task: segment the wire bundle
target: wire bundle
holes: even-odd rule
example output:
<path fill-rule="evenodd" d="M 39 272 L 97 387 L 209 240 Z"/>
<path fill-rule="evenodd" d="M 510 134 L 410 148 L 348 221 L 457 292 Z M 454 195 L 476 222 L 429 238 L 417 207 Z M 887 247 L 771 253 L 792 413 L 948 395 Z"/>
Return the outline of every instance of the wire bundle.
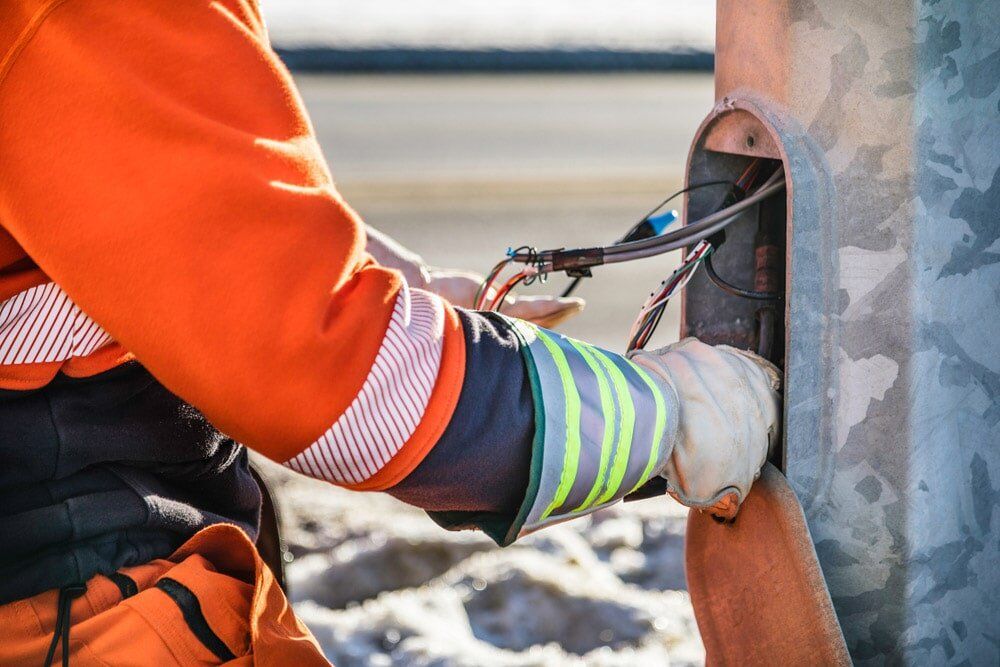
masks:
<path fill-rule="evenodd" d="M 474 308 L 478 310 L 498 311 L 506 298 L 515 287 L 521 284 L 531 284 L 536 278 L 544 281 L 545 275 L 539 272 L 534 260 L 525 263 L 525 268 L 519 271 L 509 278 L 498 288 L 494 286 L 501 273 L 515 261 L 514 256 L 518 253 L 526 252 L 530 258 L 536 254 L 535 248 L 523 246 L 515 250 L 508 250 L 508 257 L 495 265 L 478 289 L 474 299 Z"/>
<path fill-rule="evenodd" d="M 657 327 L 669 300 L 688 284 L 700 264 L 704 262 L 706 269 L 711 268 L 711 256 L 717 247 L 713 242 L 722 243 L 715 239 L 709 240 L 705 239 L 700 241 L 685 257 L 680 267 L 667 279 L 661 282 L 660 290 L 651 294 L 641 309 L 629 332 L 627 351 L 643 349 Z M 736 196 L 745 197 L 760 169 L 760 160 L 754 159 L 733 184 Z M 780 172 L 780 168 L 764 185 L 761 189 L 774 182 L 776 177 Z M 734 208 L 730 206 L 722 211 Z"/>
<path fill-rule="evenodd" d="M 714 249 L 708 241 L 701 241 L 695 248 L 690 251 L 679 268 L 668 278 L 661 282 L 659 290 L 652 293 L 643 305 L 629 332 L 627 351 L 643 348 L 656 328 L 670 299 L 678 292 L 685 287 L 695 272 L 698 266 Z"/>
<path fill-rule="evenodd" d="M 529 284 L 537 279 L 544 280 L 547 274 L 554 271 L 564 271 L 577 278 L 588 274 L 591 267 L 634 260 L 661 254 L 694 245 L 681 264 L 644 303 L 629 333 L 628 350 L 642 349 L 654 332 L 670 299 L 687 285 L 699 265 L 707 260 L 715 249 L 711 240 L 744 211 L 785 188 L 783 170 L 780 166 L 753 192 L 749 194 L 749 188 L 757 177 L 762 162 L 755 158 L 735 182 L 713 181 L 690 186 L 670 196 L 636 223 L 619 241 L 609 246 L 587 248 L 542 250 L 527 246 L 508 250 L 507 256 L 491 270 L 476 294 L 475 309 L 498 310 L 512 290 L 520 284 Z M 721 209 L 672 232 L 644 237 L 636 233 L 658 211 L 673 198 L 685 192 L 711 185 L 728 185 L 734 188 L 733 194 L 740 199 Z M 501 273 L 514 262 L 525 266 L 499 286 L 495 287 Z M 578 279 L 567 289 L 566 295 L 577 285 Z"/>
<path fill-rule="evenodd" d="M 614 243 L 618 244 L 659 235 L 664 229 L 658 229 L 652 224 L 656 215 L 670 202 L 679 196 L 692 191 L 714 186 L 724 186 L 733 187 L 733 182 L 724 180 L 714 180 L 688 186 L 673 193 L 648 212 Z M 584 276 L 577 276 L 566 288 L 562 294 L 563 297 L 568 297 L 573 293 L 580 283 Z"/>
<path fill-rule="evenodd" d="M 680 229 L 657 236 L 599 247 L 570 249 L 561 249 L 526 252 L 514 251 L 510 258 L 514 261 L 525 264 L 534 264 L 542 274 L 557 271 L 579 271 L 604 264 L 625 262 L 661 254 L 692 245 L 717 233 L 736 219 L 741 212 L 784 189 L 783 171 L 780 167 L 753 193 L 738 201 L 698 220 L 690 222 Z"/>

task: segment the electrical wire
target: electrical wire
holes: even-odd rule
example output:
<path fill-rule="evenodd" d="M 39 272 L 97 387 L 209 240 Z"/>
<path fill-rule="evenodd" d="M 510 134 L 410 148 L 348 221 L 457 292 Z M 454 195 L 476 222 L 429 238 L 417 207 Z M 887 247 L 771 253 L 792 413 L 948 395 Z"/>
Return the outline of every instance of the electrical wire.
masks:
<path fill-rule="evenodd" d="M 616 244 L 628 241 L 629 238 L 639 230 L 639 228 L 671 201 L 681 195 L 690 192 L 712 186 L 725 185 L 730 187 L 734 185 L 734 181 L 720 180 L 714 180 L 700 183 L 688 186 L 673 193 L 662 201 L 647 213 L 637 222 L 619 239 L 615 242 Z"/>
<path fill-rule="evenodd" d="M 497 292 L 496 296 L 491 300 L 487 310 L 492 311 L 498 311 L 508 294 L 518 285 L 524 282 L 535 274 L 527 270 L 518 273 L 511 277 Z"/>
<path fill-rule="evenodd" d="M 756 177 L 758 171 L 762 161 L 758 158 L 753 158 L 736 182 L 737 187 L 745 194 Z"/>
<path fill-rule="evenodd" d="M 784 181 L 774 182 L 783 171 L 779 169 L 758 189 L 752 194 L 734 204 L 709 215 L 676 231 L 657 237 L 621 244 L 605 249 L 604 259 L 605 263 L 612 263 L 630 261 L 667 252 L 690 245 L 709 237 L 732 222 L 740 213 L 784 188 Z"/>
<path fill-rule="evenodd" d="M 783 296 L 779 293 L 775 293 L 745 289 L 732 284 L 721 277 L 715 269 L 713 261 L 713 253 L 709 253 L 705 258 L 704 262 L 706 274 L 712 283 L 725 293 L 738 297 L 754 300 L 767 301 L 780 300 Z M 736 181 L 737 186 L 741 191 L 746 192 L 755 179 L 761 163 L 760 159 L 754 158 Z M 720 247 L 724 237 L 714 243 L 716 250 Z"/>
<path fill-rule="evenodd" d="M 513 262 L 513 258 L 509 257 L 496 264 L 480 285 L 476 293 L 473 302 L 474 309 L 480 310 L 484 308 L 493 284 L 505 267 Z"/>
<path fill-rule="evenodd" d="M 493 286 L 505 268 L 512 263 L 516 254 L 523 253 L 532 259 L 527 262 L 526 268 L 519 273 L 520 279 L 515 284 L 523 283 L 527 285 L 532 283 L 535 279 L 539 279 L 544 283 L 545 275 L 539 273 L 535 265 L 536 250 L 529 246 L 521 246 L 516 249 L 508 249 L 508 257 L 495 265 L 480 285 L 473 300 L 473 308 L 480 310 L 485 309 L 494 310 L 494 304 L 499 305 L 514 286 L 510 281 L 502 287 L 503 293 L 498 301 L 495 293 L 491 299 L 491 293 L 494 292 Z"/>
<path fill-rule="evenodd" d="M 780 293 L 772 292 L 766 292 L 750 290 L 738 287 L 728 282 L 718 275 L 713 264 L 710 254 L 704 261 L 705 270 L 708 277 L 719 289 L 733 296 L 754 300 L 769 301 L 779 300 L 783 297 Z"/>
<path fill-rule="evenodd" d="M 613 243 L 618 244 L 628 241 L 633 235 L 639 232 L 643 225 L 646 223 L 665 206 L 680 195 L 708 187 L 723 185 L 732 187 L 737 184 L 732 181 L 722 180 L 717 180 L 713 181 L 708 181 L 688 186 L 673 193 L 648 212 L 639 220 L 624 234 Z M 575 290 L 583 279 L 583 276 L 576 276 L 560 295 L 566 297 L 570 296 Z"/>
<path fill-rule="evenodd" d="M 673 293 L 684 287 L 693 275 L 695 266 L 709 255 L 713 249 L 711 245 L 703 241 L 686 257 L 682 266 L 672 277 L 677 279 L 669 285 L 669 289 L 664 289 L 655 301 L 643 307 L 641 312 L 650 311 L 655 308 L 665 305 L 666 301 L 671 297 Z"/>
<path fill-rule="evenodd" d="M 627 346 L 628 351 L 642 349 L 655 331 L 670 299 L 686 286 L 693 276 L 699 264 L 704 263 L 707 270 L 711 265 L 711 259 L 716 247 L 708 240 L 701 240 L 685 257 L 681 266 L 666 280 L 662 282 L 660 291 L 652 293 L 643 306 L 631 328 Z M 755 179 L 761 164 L 760 160 L 754 158 L 734 183 L 740 195 L 745 195 Z M 758 192 L 775 182 L 778 172 L 774 173 Z M 723 210 L 733 210 L 731 206 Z"/>
<path fill-rule="evenodd" d="M 724 283 L 726 291 L 733 290 L 748 298 L 773 300 L 777 295 L 741 289 L 723 281 L 711 267 L 710 257 L 715 248 L 706 240 L 724 229 L 744 211 L 785 188 L 782 167 L 777 168 L 753 193 L 746 194 L 760 167 L 760 161 L 754 160 L 734 183 L 727 181 L 713 181 L 690 186 L 670 196 L 649 212 L 623 236 L 623 240 L 609 246 L 591 248 L 539 250 L 526 246 L 508 251 L 508 256 L 493 268 L 478 290 L 475 300 L 475 308 L 494 310 L 500 307 L 509 293 L 519 284 L 543 278 L 551 271 L 582 271 L 601 264 L 625 262 L 652 256 L 693 245 L 681 265 L 644 304 L 630 331 L 628 350 L 642 349 L 654 332 L 670 299 L 685 286 L 703 261 L 714 283 Z M 635 233 L 649 218 L 675 197 L 698 188 L 721 184 L 734 185 L 744 197 L 736 202 L 672 232 L 630 241 L 625 240 Z M 491 296 L 494 284 L 505 268 L 515 262 L 525 265 L 524 269 L 511 277 Z M 579 282 L 579 276 L 563 294 L 568 295 Z"/>
<path fill-rule="evenodd" d="M 684 259 L 681 266 L 662 282 L 660 290 L 652 293 L 641 309 L 630 330 L 627 347 L 627 351 L 642 349 L 655 330 L 670 299 L 683 288 L 690 280 L 698 266 L 715 249 L 706 241 L 701 241 Z"/>
<path fill-rule="evenodd" d="M 537 251 L 531 254 L 516 252 L 509 257 L 515 262 L 535 264 L 541 274 L 557 270 L 580 269 L 603 264 L 625 262 L 656 255 L 692 245 L 711 236 L 731 223 L 741 212 L 785 188 L 783 171 L 780 167 L 754 192 L 738 202 L 706 216 L 677 230 L 653 237 L 601 247 L 566 250 L 555 250 Z"/>

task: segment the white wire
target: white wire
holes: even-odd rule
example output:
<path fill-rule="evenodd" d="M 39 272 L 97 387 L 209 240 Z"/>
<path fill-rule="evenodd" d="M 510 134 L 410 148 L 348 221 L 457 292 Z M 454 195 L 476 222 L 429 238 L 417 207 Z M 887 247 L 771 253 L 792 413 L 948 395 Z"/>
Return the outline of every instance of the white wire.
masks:
<path fill-rule="evenodd" d="M 664 305 L 677 293 L 686 286 L 693 276 L 697 268 L 698 263 L 703 259 L 711 249 L 711 245 L 706 241 L 701 241 L 695 248 L 690 251 L 681 266 L 677 269 L 665 280 L 661 284 L 668 284 L 680 276 L 682 276 L 679 282 L 671 287 L 665 294 L 662 290 L 658 293 L 654 291 L 642 306 L 629 331 L 628 342 L 632 341 L 645 322 L 648 316 L 658 308 Z"/>
<path fill-rule="evenodd" d="M 671 288 L 670 292 L 651 304 L 650 300 L 655 297 L 651 296 L 640 311 L 640 315 L 645 314 L 666 302 L 670 298 L 687 284 L 693 275 L 696 263 L 703 259 L 711 245 L 706 241 L 702 241 L 688 254 L 683 263 L 668 279 L 662 282 L 667 283 L 681 273 L 687 271 L 681 282 Z"/>
<path fill-rule="evenodd" d="M 697 257 L 691 266 L 689 266 L 686 274 L 679 283 L 674 286 L 668 293 L 658 300 L 651 304 L 643 308 L 640 312 L 640 316 L 647 314 L 652 311 L 665 304 L 678 292 L 685 287 L 694 275 L 696 267 L 696 263 L 701 261 L 704 257 Z"/>

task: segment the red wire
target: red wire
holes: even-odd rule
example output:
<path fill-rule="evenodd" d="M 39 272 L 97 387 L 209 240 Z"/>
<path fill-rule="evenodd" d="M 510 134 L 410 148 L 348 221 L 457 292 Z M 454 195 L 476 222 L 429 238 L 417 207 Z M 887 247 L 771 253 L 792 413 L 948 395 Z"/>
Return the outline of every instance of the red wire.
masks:
<path fill-rule="evenodd" d="M 699 261 L 709 252 L 710 246 L 706 245 L 697 253 L 692 253 L 687 257 L 684 265 L 678 270 L 649 303 L 655 303 L 663 299 L 665 295 L 673 291 L 679 283 L 683 282 L 690 273 L 695 270 Z M 642 349 L 651 337 L 655 329 L 653 322 L 657 319 L 657 314 L 663 310 L 668 304 L 664 303 L 647 314 L 634 339 L 634 344 L 629 349 Z"/>
<path fill-rule="evenodd" d="M 736 185 L 745 192 L 756 176 L 756 173 L 759 168 L 760 164 L 759 158 L 754 158 L 737 180 Z"/>
<path fill-rule="evenodd" d="M 527 274 L 522 271 L 511 277 L 498 291 L 497 295 L 490 304 L 487 310 L 492 311 L 498 311 L 504 300 L 511 290 L 518 284 L 527 278 Z"/>

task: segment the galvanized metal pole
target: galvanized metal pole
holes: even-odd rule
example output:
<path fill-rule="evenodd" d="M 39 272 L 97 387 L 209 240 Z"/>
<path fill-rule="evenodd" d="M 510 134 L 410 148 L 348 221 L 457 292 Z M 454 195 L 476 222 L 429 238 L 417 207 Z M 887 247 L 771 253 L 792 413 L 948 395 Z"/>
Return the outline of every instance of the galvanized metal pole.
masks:
<path fill-rule="evenodd" d="M 791 179 L 787 198 L 786 407 L 784 470 L 801 503 L 853 660 L 865 664 L 1000 664 L 1000 0 L 718 0 L 716 107 L 694 142 L 688 180 L 733 172 L 717 151 L 744 143 L 734 154 L 760 154 L 782 160 Z M 703 280 L 693 283 L 684 304 L 686 331 L 727 339 L 748 341 L 747 315 Z"/>

